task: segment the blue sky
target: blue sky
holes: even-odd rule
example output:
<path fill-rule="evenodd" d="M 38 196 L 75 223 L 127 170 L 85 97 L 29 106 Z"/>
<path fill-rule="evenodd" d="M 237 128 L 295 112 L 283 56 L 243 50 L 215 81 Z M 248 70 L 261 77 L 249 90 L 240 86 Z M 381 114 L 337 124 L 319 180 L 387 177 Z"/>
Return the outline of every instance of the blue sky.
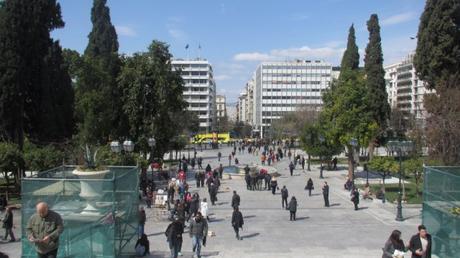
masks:
<path fill-rule="evenodd" d="M 421 0 L 285 0 L 281 1 L 269 0 L 170 0 L 166 1 L 154 0 L 108 0 L 112 21 L 117 30 L 120 46 L 120 53 L 130 54 L 146 50 L 147 46 L 155 39 L 167 42 L 170 46 L 170 51 L 175 58 L 198 57 L 206 58 L 213 64 L 217 87 L 217 92 L 227 96 L 229 102 L 235 102 L 239 94 L 259 63 L 266 60 L 307 59 L 322 59 L 338 65 L 345 47 L 349 25 L 355 24 L 357 42 L 362 59 L 368 39 L 366 23 L 372 13 L 377 13 L 380 19 L 382 42 L 385 64 L 396 62 L 415 49 L 416 41 L 409 39 L 417 34 L 419 19 L 424 7 L 425 1 Z M 60 40 L 63 47 L 83 51 L 87 45 L 88 35 L 91 29 L 90 14 L 92 0 L 57 0 L 61 5 L 63 18 L 66 23 L 65 27 L 53 32 L 53 37 Z M 190 45 L 189 50 L 185 50 L 186 43 Z M 201 44 L 201 52 L 197 49 Z"/>

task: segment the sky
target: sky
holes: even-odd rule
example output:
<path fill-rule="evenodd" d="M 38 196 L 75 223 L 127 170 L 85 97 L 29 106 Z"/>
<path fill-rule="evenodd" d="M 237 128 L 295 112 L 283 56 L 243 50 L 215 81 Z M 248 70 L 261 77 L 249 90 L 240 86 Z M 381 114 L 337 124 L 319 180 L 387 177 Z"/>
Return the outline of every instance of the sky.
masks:
<path fill-rule="evenodd" d="M 249 0 L 129 0 L 108 0 L 112 22 L 116 29 L 120 46 L 119 53 L 130 54 L 137 52 L 144 52 L 154 39 L 170 44 L 170 51 L 174 58 L 205 58 L 212 64 L 217 87 L 217 93 L 227 95 L 227 103 L 235 103 L 246 82 L 250 79 L 258 64 L 263 61 L 303 59 L 308 60 L 324 60 L 338 66 L 345 49 L 349 26 L 354 23 L 362 65 L 368 38 L 366 22 L 372 13 L 376 13 L 380 20 L 384 64 L 390 64 L 399 61 L 416 48 L 416 41 L 410 38 L 416 36 L 420 17 L 425 4 L 425 0 Z M 66 26 L 52 32 L 53 38 L 59 39 L 63 47 L 73 49 L 82 53 L 86 47 L 92 26 L 90 19 L 92 0 L 58 0 Z M 189 49 L 184 48 L 188 43 Z"/>

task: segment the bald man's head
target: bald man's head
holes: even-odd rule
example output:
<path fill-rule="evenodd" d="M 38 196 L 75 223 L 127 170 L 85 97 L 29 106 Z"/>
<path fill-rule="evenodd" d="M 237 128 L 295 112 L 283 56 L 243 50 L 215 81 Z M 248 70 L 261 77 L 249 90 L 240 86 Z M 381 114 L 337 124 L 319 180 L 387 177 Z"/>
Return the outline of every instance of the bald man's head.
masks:
<path fill-rule="evenodd" d="M 39 214 L 39 216 L 43 218 L 47 216 L 48 212 L 48 204 L 44 202 L 41 202 L 36 205 L 37 214 Z"/>

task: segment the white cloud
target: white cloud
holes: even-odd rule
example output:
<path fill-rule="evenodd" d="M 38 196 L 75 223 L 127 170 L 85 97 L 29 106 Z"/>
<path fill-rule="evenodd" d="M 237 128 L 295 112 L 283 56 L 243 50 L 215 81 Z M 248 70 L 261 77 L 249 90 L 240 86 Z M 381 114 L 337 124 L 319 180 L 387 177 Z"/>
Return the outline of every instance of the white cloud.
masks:
<path fill-rule="evenodd" d="M 137 32 L 132 28 L 128 26 L 116 25 L 115 28 L 118 35 L 123 36 L 131 37 L 135 37 L 137 36 Z"/>
<path fill-rule="evenodd" d="M 270 55 L 262 53 L 256 52 L 252 52 L 250 53 L 241 53 L 237 54 L 234 56 L 234 60 L 239 61 L 267 61 L 273 58 Z"/>
<path fill-rule="evenodd" d="M 179 29 L 169 29 L 168 32 L 170 35 L 172 37 L 176 39 L 182 39 L 186 38 L 187 34 L 183 31 Z"/>
<path fill-rule="evenodd" d="M 381 21 L 381 25 L 384 26 L 394 25 L 406 22 L 414 19 L 415 17 L 416 19 L 416 14 L 413 12 L 407 12 L 403 13 L 395 15 L 385 18 Z"/>
<path fill-rule="evenodd" d="M 231 76 L 224 74 L 220 75 L 218 75 L 214 76 L 214 79 L 219 81 L 228 80 L 232 78 Z"/>
<path fill-rule="evenodd" d="M 296 48 L 276 49 L 271 50 L 269 53 L 251 52 L 253 53 L 240 53 L 235 55 L 233 59 L 237 61 L 264 61 L 292 59 L 321 59 L 335 63 L 341 58 L 343 53 L 345 49 L 340 47 L 338 43 L 334 42 L 335 43 L 328 43 L 329 46 L 321 47 L 317 48 L 313 48 L 306 46 Z M 333 45 L 336 47 L 331 47 Z"/>

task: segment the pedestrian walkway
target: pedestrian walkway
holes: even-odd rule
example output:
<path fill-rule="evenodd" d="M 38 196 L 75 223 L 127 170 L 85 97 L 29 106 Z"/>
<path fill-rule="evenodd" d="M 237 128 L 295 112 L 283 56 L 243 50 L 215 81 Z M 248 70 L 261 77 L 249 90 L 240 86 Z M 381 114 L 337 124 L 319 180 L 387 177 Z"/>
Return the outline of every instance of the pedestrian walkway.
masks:
<path fill-rule="evenodd" d="M 207 246 L 202 249 L 204 257 L 346 257 L 360 258 L 381 257 L 382 247 L 393 229 L 400 229 L 403 233 L 403 239 L 407 241 L 420 222 L 420 209 L 403 209 L 410 219 L 403 222 L 394 221 L 396 209 L 393 204 L 364 200 L 360 200 L 360 210 L 354 211 L 348 191 L 342 190 L 347 170 L 326 171 L 324 180 L 319 180 L 319 166 L 313 165 L 311 173 L 301 170 L 298 165 L 293 177 L 289 176 L 289 162 L 287 158 L 273 165 L 281 175 L 278 181 L 279 188 L 286 184 L 290 196 L 296 196 L 298 202 L 297 221 L 289 221 L 289 211 L 281 209 L 281 196 L 279 190 L 275 196 L 269 191 L 248 191 L 243 179 L 223 180 L 216 207 L 210 206 L 211 221 L 208 229 L 215 233 L 215 237 L 208 237 Z M 169 222 L 159 221 L 146 224 L 146 230 L 151 243 L 152 257 L 168 257 L 169 252 L 166 240 L 163 233 Z M 244 241 L 236 240 L 230 223 L 232 214 L 231 199 L 233 189 L 242 197 L 240 209 L 243 214 L 245 222 L 243 230 L 240 234 Z M 203 166 L 210 164 L 215 169 L 219 164 L 228 165 L 228 158 L 217 162 L 217 150 L 206 150 L 198 153 L 204 158 Z M 237 152 L 236 156 L 242 164 L 257 164 L 261 161 L 258 156 Z M 330 208 L 325 208 L 320 187 L 325 179 L 330 185 Z M 186 230 L 184 237 L 183 251 L 184 257 L 192 257 L 191 241 Z M 304 188 L 309 176 L 313 179 L 315 189 L 310 198 Z M 198 191 L 201 197 L 209 198 L 206 188 L 196 189 L 194 182 L 190 182 L 192 192 Z M 232 148 L 221 148 L 222 156 L 227 158 Z"/>
<path fill-rule="evenodd" d="M 380 200 L 360 200 L 360 210 L 354 211 L 348 191 L 342 190 L 347 170 L 324 171 L 324 180 L 319 180 L 319 165 L 312 165 L 312 172 L 302 171 L 298 165 L 293 177 L 289 176 L 288 159 L 286 158 L 274 166 L 281 175 L 278 179 L 279 188 L 286 184 L 290 196 L 296 196 L 298 204 L 297 221 L 289 221 L 289 211 L 281 209 L 281 196 L 279 190 L 275 196 L 269 191 L 248 191 L 243 179 L 223 180 L 218 197 L 217 206 L 209 206 L 210 217 L 209 230 L 216 234 L 212 237 L 208 237 L 207 246 L 202 248 L 203 257 L 264 257 L 299 257 L 324 258 L 331 257 L 360 258 L 381 257 L 381 249 L 393 229 L 399 229 L 406 243 L 420 222 L 420 208 L 410 208 L 404 207 L 403 214 L 408 219 L 402 222 L 395 221 L 396 205 L 389 203 L 382 204 Z M 151 257 L 169 257 L 169 250 L 164 231 L 170 221 L 154 219 L 158 217 L 158 209 L 146 209 L 147 219 L 145 231 L 150 241 Z M 245 224 L 241 233 L 242 241 L 236 240 L 230 221 L 232 213 L 231 200 L 233 190 L 237 191 L 241 198 L 240 209 L 244 217 Z M 197 153 L 203 157 L 203 168 L 209 163 L 214 170 L 221 163 L 228 166 L 228 156 L 231 152 L 231 148 L 226 147 L 218 150 L 205 150 Z M 20 257 L 21 247 L 20 241 L 15 243 L 0 243 L 0 250 L 7 253 L 10 257 Z M 260 164 L 260 157 L 236 152 L 236 156 L 242 164 Z M 325 179 L 330 186 L 330 208 L 325 208 L 320 187 Z M 183 257 L 192 257 L 191 240 L 186 227 L 182 249 Z M 190 181 L 191 192 L 198 192 L 202 198 L 210 199 L 206 188 L 196 189 L 194 181 Z M 315 189 L 310 198 L 304 188 L 309 177 L 313 179 Z M 15 211 L 15 235 L 20 237 L 20 214 Z M 222 151 L 222 162 L 217 162 L 217 151 Z"/>

